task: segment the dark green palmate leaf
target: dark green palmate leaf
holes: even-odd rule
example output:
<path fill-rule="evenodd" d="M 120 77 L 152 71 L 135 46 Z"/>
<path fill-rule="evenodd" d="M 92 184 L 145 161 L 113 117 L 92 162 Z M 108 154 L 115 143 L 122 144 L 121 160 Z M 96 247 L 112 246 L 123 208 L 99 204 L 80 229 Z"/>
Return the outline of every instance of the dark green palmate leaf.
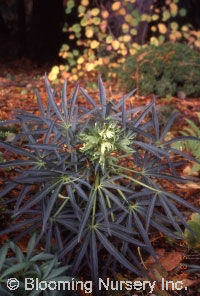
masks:
<path fill-rule="evenodd" d="M 21 126 L 21 131 L 10 144 L 0 141 L 1 150 L 10 151 L 14 155 L 15 159 L 0 162 L 0 168 L 9 168 L 16 169 L 16 179 L 8 180 L 0 193 L 2 204 L 9 202 L 12 218 L 11 224 L 0 232 L 1 234 L 18 232 L 14 240 L 19 240 L 24 236 L 36 231 L 37 233 L 29 243 L 27 257 L 22 254 L 19 249 L 13 247 L 20 264 L 24 264 L 24 260 L 31 260 L 31 253 L 39 241 L 43 244 L 44 248 L 47 253 L 53 250 L 57 252 L 59 259 L 71 264 L 73 268 L 73 274 L 79 273 L 84 267 L 89 267 L 95 286 L 95 292 L 98 296 L 98 278 L 124 268 L 138 275 L 145 275 L 144 271 L 137 254 L 138 247 L 145 253 L 149 253 L 157 260 L 150 238 L 151 233 L 159 232 L 176 239 L 183 238 L 182 232 L 185 227 L 192 232 L 179 206 L 183 206 L 190 210 L 200 212 L 196 208 L 180 197 L 165 189 L 162 181 L 166 180 L 172 183 L 189 181 L 177 175 L 177 168 L 182 165 L 184 161 L 174 162 L 172 157 L 174 153 L 191 160 L 195 159 L 183 152 L 170 147 L 175 141 L 197 139 L 193 137 L 180 137 L 165 141 L 165 138 L 178 113 L 173 113 L 163 128 L 160 127 L 156 108 L 155 99 L 149 106 L 128 109 L 126 103 L 134 91 L 124 96 L 120 102 L 114 103 L 107 102 L 105 89 L 99 75 L 98 81 L 100 96 L 100 105 L 82 88 L 79 89 L 92 109 L 82 107 L 77 104 L 79 88 L 78 83 L 70 99 L 67 89 L 67 81 L 63 84 L 61 104 L 56 103 L 56 91 L 52 91 L 46 75 L 45 84 L 48 95 L 48 105 L 44 106 L 37 90 L 37 98 L 40 116 L 21 111 L 16 111 L 14 121 L 8 121 L 8 125 L 15 122 Z M 57 268 L 50 271 L 56 261 L 55 257 L 49 264 L 44 277 L 50 279 L 59 277 L 59 272 Z M 0 252 L 0 271 L 4 263 L 8 249 L 6 245 Z M 10 195 L 16 187 L 19 193 L 17 197 L 10 200 Z M 34 259 L 43 258 L 44 254 Z M 36 267 L 36 273 L 40 270 Z"/>

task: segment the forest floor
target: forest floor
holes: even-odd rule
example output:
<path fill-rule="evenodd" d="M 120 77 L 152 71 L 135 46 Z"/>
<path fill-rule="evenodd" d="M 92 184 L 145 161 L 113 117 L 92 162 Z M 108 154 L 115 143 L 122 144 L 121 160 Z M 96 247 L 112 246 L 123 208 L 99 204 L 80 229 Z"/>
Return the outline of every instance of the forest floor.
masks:
<path fill-rule="evenodd" d="M 39 68 L 33 65 L 27 60 L 19 60 L 6 65 L 0 65 L 0 120 L 11 119 L 14 109 L 20 109 L 36 113 L 38 113 L 37 102 L 35 92 L 35 88 L 39 89 L 43 101 L 47 103 L 47 96 L 44 85 L 44 73 L 50 70 L 48 67 Z M 200 296 L 200 271 L 195 273 L 188 272 L 184 264 L 196 265 L 200 265 L 200 251 L 195 249 L 190 249 L 187 245 L 185 241 L 177 242 L 166 242 L 165 238 L 160 234 L 152 240 L 161 263 L 162 269 L 150 256 L 143 264 L 151 271 L 151 275 L 157 280 L 164 277 L 173 282 L 182 281 L 184 289 L 181 291 L 157 291 L 157 295 L 163 296 L 172 295 L 196 295 Z M 190 98 L 182 99 L 175 97 L 169 98 L 157 98 L 157 105 L 160 112 L 160 120 L 166 123 L 168 116 L 176 109 L 181 113 L 171 131 L 173 135 L 177 136 L 186 124 L 185 117 L 198 123 L 196 113 L 200 111 L 200 98 Z M 178 194 L 198 208 L 200 204 L 200 182 L 185 184 L 175 184 L 175 189 Z M 104 83 L 108 100 L 113 99 L 117 100 L 121 99 L 124 93 L 117 85 L 116 81 Z M 150 93 L 147 97 L 134 95 L 129 100 L 133 106 L 144 106 L 152 101 L 152 96 Z M 98 102 L 98 91 L 95 89 L 87 89 L 87 92 Z M 179 175 L 186 175 L 192 164 L 188 161 Z M 75 83 L 68 83 L 68 96 L 70 97 L 75 87 Z M 109 292 L 108 295 L 132 295 L 124 291 L 118 292 L 115 293 Z M 0 246 L 10 237 L 7 236 L 0 236 Z M 126 278 L 126 274 L 116 274 L 118 281 Z M 18 243 L 22 249 L 26 249 L 26 245 L 27 241 L 23 241 Z M 8 178 L 8 174 L 1 169 L 0 176 Z M 141 291 L 139 291 L 134 295 L 148 295 Z M 83 80 L 80 85 L 86 89 Z M 59 94 L 61 85 L 57 85 Z M 0 181 L 0 189 L 3 185 L 3 181 Z M 80 96 L 79 103 L 83 103 Z M 91 81 L 96 81 L 91 76 Z M 79 275 L 84 281 L 84 276 Z M 80 295 L 85 294 L 80 291 Z M 187 213 L 188 217 L 192 214 Z M 90 80 L 90 76 L 86 78 Z M 169 183 L 167 186 L 171 186 Z"/>

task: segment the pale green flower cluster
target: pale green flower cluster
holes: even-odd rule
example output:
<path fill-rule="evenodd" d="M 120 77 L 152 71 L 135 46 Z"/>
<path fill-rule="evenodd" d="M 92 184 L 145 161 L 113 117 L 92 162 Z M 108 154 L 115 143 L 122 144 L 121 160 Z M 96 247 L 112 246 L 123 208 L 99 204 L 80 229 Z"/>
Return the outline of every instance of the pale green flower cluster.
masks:
<path fill-rule="evenodd" d="M 133 137 L 128 137 L 124 135 L 124 130 L 119 126 L 118 126 L 117 122 L 111 120 L 100 124 L 96 122 L 93 127 L 89 127 L 87 132 L 80 134 L 80 138 L 83 142 L 83 146 L 80 150 L 89 156 L 89 160 L 93 162 L 97 162 L 104 168 L 106 163 L 110 164 L 114 161 L 116 161 L 116 158 L 112 156 L 112 153 L 122 151 L 130 154 L 135 151 L 130 147 Z"/>

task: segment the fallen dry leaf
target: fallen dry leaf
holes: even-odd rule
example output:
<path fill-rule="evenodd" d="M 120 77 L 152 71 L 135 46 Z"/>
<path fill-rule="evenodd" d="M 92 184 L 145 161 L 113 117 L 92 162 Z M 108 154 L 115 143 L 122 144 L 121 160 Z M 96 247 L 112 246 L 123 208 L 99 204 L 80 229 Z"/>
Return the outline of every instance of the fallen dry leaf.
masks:
<path fill-rule="evenodd" d="M 182 280 L 183 286 L 184 287 L 188 287 L 191 286 L 189 287 L 196 285 L 200 283 L 200 279 L 192 280 L 188 279 L 184 279 Z"/>
<path fill-rule="evenodd" d="M 181 281 L 182 283 L 182 287 L 184 288 L 194 286 L 200 283 L 200 279 L 198 279 L 192 280 L 187 278 L 189 274 L 183 273 L 182 274 L 174 276 L 174 277 L 166 279 L 169 281 L 173 281 L 175 283 Z M 172 285 L 170 284 L 169 283 L 169 287 L 170 291 L 172 289 Z"/>
<path fill-rule="evenodd" d="M 161 260 L 159 259 L 165 255 L 165 250 L 163 249 L 157 249 L 156 252 L 156 254 L 158 258 L 158 260 Z M 145 264 L 154 264 L 155 263 L 155 259 L 151 256 L 149 256 L 145 262 Z"/>
<path fill-rule="evenodd" d="M 183 174 L 187 176 L 189 175 L 194 176 L 198 176 L 199 173 L 197 172 L 193 172 L 191 175 L 192 165 L 187 165 L 183 170 Z"/>
<path fill-rule="evenodd" d="M 199 183 L 195 183 L 191 182 L 190 183 L 184 184 L 176 184 L 176 186 L 182 189 L 200 189 L 200 184 Z"/>
<path fill-rule="evenodd" d="M 157 249 L 156 252 L 158 259 L 160 262 L 162 266 L 167 272 L 171 271 L 177 267 L 180 263 L 182 261 L 183 255 L 182 253 L 178 252 L 173 252 L 166 254 L 164 249 Z M 148 264 L 154 264 L 155 262 L 154 258 L 152 256 L 148 256 L 150 257 L 145 261 L 145 265 Z"/>
<path fill-rule="evenodd" d="M 160 259 L 160 262 L 164 269 L 169 272 L 170 271 L 171 271 L 177 267 L 181 262 L 183 258 L 183 254 L 179 252 L 175 252 L 177 251 L 170 253 L 169 254 L 165 256 Z"/>

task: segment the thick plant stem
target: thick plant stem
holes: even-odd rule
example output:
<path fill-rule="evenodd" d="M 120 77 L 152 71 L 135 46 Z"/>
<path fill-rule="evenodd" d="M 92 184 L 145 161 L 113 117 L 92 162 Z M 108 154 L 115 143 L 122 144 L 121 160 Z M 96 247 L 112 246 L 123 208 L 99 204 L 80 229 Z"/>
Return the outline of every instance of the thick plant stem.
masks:
<path fill-rule="evenodd" d="M 92 226 L 93 228 L 95 224 L 95 220 L 96 206 L 96 194 L 95 194 L 93 207 L 92 216 Z"/>
<path fill-rule="evenodd" d="M 93 206 L 92 217 L 92 225 L 94 228 L 95 223 L 95 219 L 96 207 L 96 198 L 97 190 L 99 186 L 99 173 L 98 171 L 95 179 L 95 187 L 94 185 L 95 194 Z"/>

